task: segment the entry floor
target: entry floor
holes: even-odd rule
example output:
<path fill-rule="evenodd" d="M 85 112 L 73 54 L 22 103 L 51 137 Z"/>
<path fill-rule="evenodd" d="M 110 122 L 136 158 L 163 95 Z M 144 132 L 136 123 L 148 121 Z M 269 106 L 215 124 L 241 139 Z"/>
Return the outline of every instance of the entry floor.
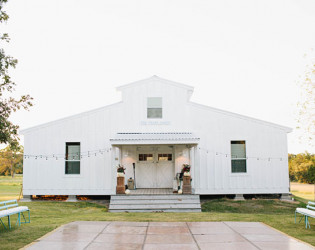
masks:
<path fill-rule="evenodd" d="M 261 223 L 255 222 L 150 222 L 123 222 L 77 221 L 65 225 L 58 228 L 54 231 L 39 239 L 26 249 L 108 249 L 127 250 L 136 249 L 152 250 L 163 249 L 171 250 L 210 249 L 238 249 L 242 250 L 257 249 L 315 249 L 307 244 L 294 239 Z"/>
<path fill-rule="evenodd" d="M 130 195 L 168 195 L 173 194 L 173 190 L 170 188 L 139 188 L 141 189 L 130 190 Z"/>

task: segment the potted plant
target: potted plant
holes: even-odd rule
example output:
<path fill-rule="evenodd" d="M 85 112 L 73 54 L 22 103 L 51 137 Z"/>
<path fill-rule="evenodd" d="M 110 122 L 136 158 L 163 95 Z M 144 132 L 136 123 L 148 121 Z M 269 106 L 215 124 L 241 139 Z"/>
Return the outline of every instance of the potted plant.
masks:
<path fill-rule="evenodd" d="M 184 176 L 190 176 L 190 170 L 191 166 L 188 164 L 183 164 L 182 172 Z"/>
<path fill-rule="evenodd" d="M 126 168 L 122 167 L 124 166 L 119 164 L 117 167 L 117 177 L 124 177 Z"/>

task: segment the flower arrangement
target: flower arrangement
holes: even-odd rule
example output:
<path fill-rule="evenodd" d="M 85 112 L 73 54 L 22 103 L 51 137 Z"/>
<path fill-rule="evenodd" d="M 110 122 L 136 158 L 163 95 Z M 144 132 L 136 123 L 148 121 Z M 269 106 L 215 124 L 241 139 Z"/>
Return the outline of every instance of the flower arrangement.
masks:
<path fill-rule="evenodd" d="M 123 177 L 125 173 L 126 168 L 122 167 L 124 166 L 119 164 L 117 167 L 117 176 L 119 177 Z"/>
<path fill-rule="evenodd" d="M 191 166 L 188 164 L 183 164 L 182 173 L 189 172 L 190 172 L 190 170 Z"/>

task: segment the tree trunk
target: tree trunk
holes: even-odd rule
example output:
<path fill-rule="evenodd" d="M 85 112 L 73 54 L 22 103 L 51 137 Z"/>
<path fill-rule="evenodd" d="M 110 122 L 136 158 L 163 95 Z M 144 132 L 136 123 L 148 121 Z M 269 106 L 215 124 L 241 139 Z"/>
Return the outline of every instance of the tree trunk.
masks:
<path fill-rule="evenodd" d="M 14 156 L 12 152 L 11 154 L 11 170 L 10 168 L 11 173 L 11 177 L 14 178 Z"/>

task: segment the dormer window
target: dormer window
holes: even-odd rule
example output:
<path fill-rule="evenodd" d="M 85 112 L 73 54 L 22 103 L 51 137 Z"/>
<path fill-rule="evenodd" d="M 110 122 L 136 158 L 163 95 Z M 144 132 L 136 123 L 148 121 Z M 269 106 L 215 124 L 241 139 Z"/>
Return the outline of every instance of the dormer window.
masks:
<path fill-rule="evenodd" d="M 147 100 L 147 118 L 152 119 L 152 118 L 161 119 L 162 117 L 162 98 L 160 97 L 148 97 Z"/>

